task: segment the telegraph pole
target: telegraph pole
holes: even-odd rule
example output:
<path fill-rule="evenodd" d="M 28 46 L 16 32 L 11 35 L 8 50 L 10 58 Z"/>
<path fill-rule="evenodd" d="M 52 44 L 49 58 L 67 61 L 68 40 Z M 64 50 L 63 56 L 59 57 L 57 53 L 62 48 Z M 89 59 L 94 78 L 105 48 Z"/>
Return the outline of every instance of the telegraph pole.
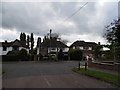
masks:
<path fill-rule="evenodd" d="M 50 29 L 50 52 L 48 53 L 51 53 L 51 37 L 52 29 Z M 50 54 L 50 58 L 51 60 L 51 56 Z"/>

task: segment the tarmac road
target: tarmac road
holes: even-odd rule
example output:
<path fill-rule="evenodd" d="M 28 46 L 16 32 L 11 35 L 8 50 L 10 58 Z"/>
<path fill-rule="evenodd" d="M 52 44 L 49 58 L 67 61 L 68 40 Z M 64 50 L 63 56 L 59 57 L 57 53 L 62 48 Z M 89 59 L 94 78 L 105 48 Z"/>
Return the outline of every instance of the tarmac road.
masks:
<path fill-rule="evenodd" d="M 72 68 L 78 66 L 78 62 L 76 61 L 72 61 L 70 62 L 49 62 L 45 63 L 27 62 L 23 62 L 12 64 L 3 64 L 3 68 L 6 72 L 3 76 L 3 80 L 2 82 L 3 88 L 113 88 L 115 87 L 110 84 L 100 80 L 97 80 L 93 78 L 87 76 L 81 75 L 76 73 L 71 70 Z"/>

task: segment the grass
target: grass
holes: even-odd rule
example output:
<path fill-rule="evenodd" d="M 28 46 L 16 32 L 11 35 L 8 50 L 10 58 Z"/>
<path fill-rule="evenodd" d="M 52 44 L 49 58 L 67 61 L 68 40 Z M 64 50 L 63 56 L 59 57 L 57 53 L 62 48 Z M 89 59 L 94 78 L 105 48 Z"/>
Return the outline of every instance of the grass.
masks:
<path fill-rule="evenodd" d="M 5 72 L 5 70 L 0 70 L 0 74 L 4 74 Z"/>
<path fill-rule="evenodd" d="M 82 74 L 93 77 L 98 79 L 103 80 L 110 83 L 114 84 L 120 87 L 120 83 L 119 85 L 120 81 L 120 76 L 119 75 L 115 75 L 107 73 L 95 71 L 91 70 L 86 70 L 86 72 L 84 68 L 80 68 L 80 71 L 78 68 L 74 68 L 73 71 L 77 72 L 81 74 Z"/>

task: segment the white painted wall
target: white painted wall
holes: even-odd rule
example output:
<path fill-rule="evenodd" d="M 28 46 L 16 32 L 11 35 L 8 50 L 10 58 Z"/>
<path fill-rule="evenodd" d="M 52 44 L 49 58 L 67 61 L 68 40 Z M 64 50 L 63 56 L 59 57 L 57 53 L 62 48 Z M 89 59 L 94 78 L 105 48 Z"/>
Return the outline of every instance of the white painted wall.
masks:
<path fill-rule="evenodd" d="M 0 55 L 5 55 L 10 51 L 12 51 L 12 47 L 7 47 L 6 51 L 3 51 L 3 47 L 1 47 L 2 54 Z"/>
<path fill-rule="evenodd" d="M 81 46 L 80 45 L 79 49 L 83 50 L 83 47 Z"/>
<path fill-rule="evenodd" d="M 89 50 L 92 50 L 92 47 L 89 47 Z"/>
<path fill-rule="evenodd" d="M 37 56 L 40 52 L 39 51 L 39 47 L 37 47 Z"/>
<path fill-rule="evenodd" d="M 8 52 L 13 50 L 13 47 L 7 47 L 6 51 L 3 51 L 3 47 L 0 47 L 0 55 L 6 55 Z M 23 47 L 19 47 L 19 50 L 24 49 L 26 49 L 29 54 L 29 49 L 27 49 Z"/>
<path fill-rule="evenodd" d="M 2 47 L 0 47 L 0 55 L 2 55 Z"/>

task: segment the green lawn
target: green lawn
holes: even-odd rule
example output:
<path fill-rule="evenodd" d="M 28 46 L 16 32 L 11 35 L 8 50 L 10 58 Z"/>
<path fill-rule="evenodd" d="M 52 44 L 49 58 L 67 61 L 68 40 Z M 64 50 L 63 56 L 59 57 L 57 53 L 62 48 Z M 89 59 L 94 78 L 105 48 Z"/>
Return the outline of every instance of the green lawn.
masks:
<path fill-rule="evenodd" d="M 110 83 L 112 83 L 118 86 L 120 86 L 119 82 L 120 84 L 120 76 L 116 75 L 114 75 L 102 72 L 95 71 L 91 70 L 86 70 L 86 72 L 84 68 L 82 68 L 79 70 L 78 68 L 74 68 L 73 71 L 86 75 L 97 78 L 98 79 L 106 81 Z"/>
<path fill-rule="evenodd" d="M 5 73 L 5 70 L 0 70 L 0 74 L 1 74 Z"/>

